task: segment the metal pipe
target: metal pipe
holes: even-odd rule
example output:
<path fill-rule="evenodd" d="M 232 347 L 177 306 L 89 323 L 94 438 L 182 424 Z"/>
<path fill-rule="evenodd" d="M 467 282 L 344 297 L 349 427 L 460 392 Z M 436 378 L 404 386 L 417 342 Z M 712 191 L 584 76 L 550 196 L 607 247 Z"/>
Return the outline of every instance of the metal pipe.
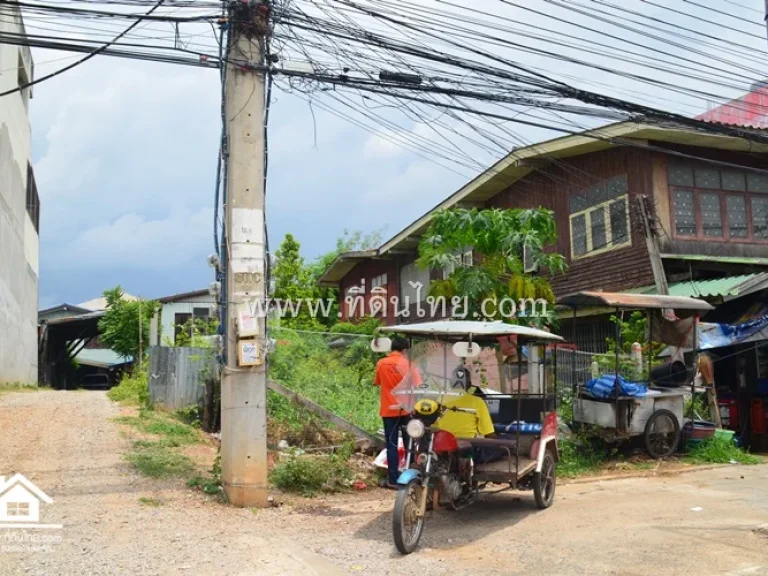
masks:
<path fill-rule="evenodd" d="M 575 402 L 577 395 L 577 384 L 576 377 L 577 379 L 576 366 L 576 348 L 577 348 L 575 328 L 576 328 L 576 313 L 577 309 L 574 305 L 573 310 L 573 314 L 571 336 L 571 342 L 574 347 L 571 356 L 572 398 L 572 402 Z"/>
<path fill-rule="evenodd" d="M 553 369 L 553 392 L 554 396 L 553 399 L 553 410 L 556 411 L 558 407 L 557 403 L 558 399 L 558 378 L 557 355 L 557 343 L 554 344 Z"/>
<path fill-rule="evenodd" d="M 518 335 L 517 344 L 518 376 L 517 399 L 517 415 L 516 438 L 516 452 L 515 456 L 516 460 L 516 469 L 515 480 L 516 482 L 519 471 L 519 453 L 520 439 L 521 417 L 521 394 L 522 372 L 522 349 L 519 336 Z"/>
<path fill-rule="evenodd" d="M 616 307 L 615 352 L 615 378 L 614 385 L 615 405 L 615 409 L 616 431 L 619 432 L 619 393 L 620 389 L 619 382 L 619 350 L 621 343 L 621 319 L 619 316 L 620 310 Z"/>
<path fill-rule="evenodd" d="M 647 363 L 648 367 L 647 376 L 647 383 L 650 387 L 651 381 L 652 358 L 653 350 L 653 311 L 649 309 L 647 313 L 648 333 L 648 359 Z"/>
<path fill-rule="evenodd" d="M 693 429 L 695 417 L 694 403 L 695 391 L 695 371 L 698 343 L 698 334 L 699 314 L 694 315 L 693 328 L 693 356 L 694 376 L 691 380 L 691 406 L 690 410 L 691 428 L 691 433 L 693 433 Z"/>

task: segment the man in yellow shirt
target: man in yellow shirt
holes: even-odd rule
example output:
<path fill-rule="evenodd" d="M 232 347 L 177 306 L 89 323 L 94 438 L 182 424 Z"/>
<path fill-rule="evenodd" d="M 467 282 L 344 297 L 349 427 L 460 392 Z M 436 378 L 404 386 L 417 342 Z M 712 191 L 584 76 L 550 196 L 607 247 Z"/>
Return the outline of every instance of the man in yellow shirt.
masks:
<path fill-rule="evenodd" d="M 476 412 L 474 413 L 447 410 L 435 424 L 437 428 L 450 432 L 458 438 L 469 439 L 479 437 L 488 437 L 494 435 L 494 428 L 488 408 L 482 397 L 474 396 L 472 386 L 459 397 L 442 403 L 448 408 L 454 407 L 472 409 Z"/>

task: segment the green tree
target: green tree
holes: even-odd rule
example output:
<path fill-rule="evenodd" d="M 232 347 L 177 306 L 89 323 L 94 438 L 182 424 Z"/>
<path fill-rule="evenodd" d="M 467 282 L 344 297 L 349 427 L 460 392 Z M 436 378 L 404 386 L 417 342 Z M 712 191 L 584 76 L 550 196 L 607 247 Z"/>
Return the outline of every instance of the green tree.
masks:
<path fill-rule="evenodd" d="M 318 279 L 322 274 L 339 255 L 346 252 L 369 250 L 376 248 L 382 244 L 383 233 L 383 229 L 375 231 L 369 234 L 365 234 L 360 231 L 350 231 L 345 229 L 342 236 L 337 239 L 335 248 L 317 258 L 313 263 L 311 267 L 314 278 Z"/>
<path fill-rule="evenodd" d="M 450 209 L 436 213 L 419 246 L 419 264 L 430 269 L 441 269 L 449 273 L 445 279 L 432 282 L 429 295 L 447 297 L 459 296 L 467 298 L 469 318 L 502 319 L 501 311 L 492 305 L 483 310 L 482 302 L 488 299 L 499 301 L 508 297 L 518 302 L 522 299 L 543 299 L 553 304 L 554 296 L 549 280 L 544 274 L 553 275 L 566 269 L 564 256 L 551 251 L 557 239 L 556 225 L 552 210 L 539 209 Z M 470 248 L 475 252 L 473 266 L 456 266 L 456 256 Z M 523 259 L 525 249 L 541 273 L 535 276 L 525 274 Z M 529 323 L 539 325 L 550 322 L 551 318 L 530 318 Z"/>
<path fill-rule="evenodd" d="M 295 317 L 290 314 L 285 314 L 280 323 L 285 327 L 309 329 L 318 327 L 317 321 L 311 317 L 309 309 L 306 304 L 307 299 L 314 299 L 317 295 L 317 291 L 311 268 L 305 264 L 304 258 L 300 255 L 300 244 L 292 234 L 287 234 L 275 254 L 275 264 L 272 270 L 272 278 L 274 282 L 273 297 L 284 302 L 292 302 L 297 305 L 302 303 Z"/>
<path fill-rule="evenodd" d="M 155 301 L 131 301 L 123 299 L 123 291 L 119 285 L 114 288 L 107 290 L 103 294 L 107 302 L 107 308 L 98 325 L 101 341 L 108 347 L 124 358 L 131 357 L 139 360 L 140 323 L 141 325 L 142 356 L 145 355 L 148 347 L 150 330 L 150 321 L 159 309 L 159 303 Z"/>
<path fill-rule="evenodd" d="M 378 248 L 382 243 L 383 230 L 377 230 L 369 234 L 365 234 L 360 231 L 350 231 L 345 229 L 342 237 L 338 238 L 335 249 L 330 251 L 316 259 L 312 265 L 312 274 L 315 284 L 317 297 L 332 303 L 329 314 L 326 318 L 318 319 L 325 328 L 331 329 L 338 320 L 339 304 L 339 290 L 335 287 L 320 287 L 316 285 L 317 281 L 323 273 L 340 254 L 348 252 L 368 250 Z"/>

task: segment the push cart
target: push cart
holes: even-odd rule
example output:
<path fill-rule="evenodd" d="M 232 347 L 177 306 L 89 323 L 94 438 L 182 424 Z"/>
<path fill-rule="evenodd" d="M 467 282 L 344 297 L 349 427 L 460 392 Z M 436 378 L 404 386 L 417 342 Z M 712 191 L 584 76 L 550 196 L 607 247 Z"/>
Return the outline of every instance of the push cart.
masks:
<path fill-rule="evenodd" d="M 645 311 L 648 319 L 648 332 L 649 352 L 647 356 L 649 380 L 648 385 L 632 386 L 633 393 L 626 393 L 620 373 L 620 359 L 619 355 L 621 336 L 620 324 L 616 323 L 616 352 L 614 373 L 608 375 L 613 389 L 608 394 L 598 395 L 579 382 L 576 372 L 575 362 L 572 361 L 573 422 L 576 427 L 592 426 L 605 440 L 614 442 L 642 437 L 647 451 L 653 458 L 665 458 L 673 454 L 679 445 L 684 418 L 685 396 L 694 394 L 693 381 L 691 376 L 691 389 L 659 387 L 650 382 L 653 335 L 653 326 L 664 324 L 665 311 L 673 311 L 677 318 L 687 322 L 692 330 L 694 355 L 697 347 L 697 342 L 699 315 L 714 308 L 705 301 L 688 297 L 665 296 L 583 291 L 558 299 L 556 305 L 571 309 L 575 320 L 578 310 L 611 311 L 618 316 L 627 311 Z"/>

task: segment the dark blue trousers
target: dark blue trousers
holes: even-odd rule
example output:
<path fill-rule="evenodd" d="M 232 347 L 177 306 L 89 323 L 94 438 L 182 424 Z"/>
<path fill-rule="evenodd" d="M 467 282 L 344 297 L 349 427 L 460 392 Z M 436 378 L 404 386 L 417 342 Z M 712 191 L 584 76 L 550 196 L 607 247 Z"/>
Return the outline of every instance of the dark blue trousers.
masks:
<path fill-rule="evenodd" d="M 406 415 L 399 417 L 383 417 L 384 432 L 386 440 L 386 445 L 388 469 L 388 481 L 393 484 L 396 483 L 399 475 L 399 465 L 398 442 L 401 429 L 402 429 L 404 444 L 406 441 L 406 434 L 404 427 L 407 423 L 409 419 Z"/>

